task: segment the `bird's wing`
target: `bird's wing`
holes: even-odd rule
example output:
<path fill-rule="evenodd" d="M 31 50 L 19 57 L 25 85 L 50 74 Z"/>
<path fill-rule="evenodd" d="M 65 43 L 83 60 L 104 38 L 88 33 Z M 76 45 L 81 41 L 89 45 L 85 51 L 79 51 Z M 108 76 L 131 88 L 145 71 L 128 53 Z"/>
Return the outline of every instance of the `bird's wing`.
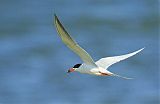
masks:
<path fill-rule="evenodd" d="M 96 62 L 96 65 L 106 69 L 113 64 L 114 64 L 120 61 L 128 58 L 138 53 L 144 49 L 143 47 L 142 49 L 140 49 L 134 52 L 128 54 L 117 56 L 110 57 L 102 58 Z"/>
<path fill-rule="evenodd" d="M 67 32 L 61 23 L 56 15 L 55 16 L 54 22 L 59 35 L 64 43 L 74 52 L 78 55 L 79 55 L 79 56 L 83 61 L 83 62 L 87 64 L 96 66 L 95 62 L 93 60 L 89 54 L 75 42 L 73 39 Z"/>

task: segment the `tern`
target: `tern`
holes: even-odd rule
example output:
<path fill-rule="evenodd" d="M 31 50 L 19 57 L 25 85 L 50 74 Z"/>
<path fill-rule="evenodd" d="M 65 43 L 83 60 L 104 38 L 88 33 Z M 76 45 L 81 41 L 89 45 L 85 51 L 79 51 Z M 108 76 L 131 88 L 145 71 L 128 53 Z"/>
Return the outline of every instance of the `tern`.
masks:
<path fill-rule="evenodd" d="M 89 74 L 101 76 L 115 76 L 120 77 L 126 79 L 131 79 L 133 78 L 124 77 L 117 74 L 115 74 L 107 70 L 110 66 L 118 62 L 128 58 L 138 53 L 144 49 L 145 48 L 142 48 L 134 52 L 127 54 L 118 56 L 108 57 L 102 58 L 95 62 L 92 58 L 84 49 L 79 46 L 75 40 L 71 37 L 62 24 L 56 15 L 55 13 L 54 18 L 54 23 L 59 36 L 61 37 L 61 39 L 67 46 L 69 48 L 80 57 L 83 62 L 82 64 L 77 64 L 73 66 L 73 67 L 68 70 L 68 73 L 75 72 L 75 71 L 86 74 Z"/>

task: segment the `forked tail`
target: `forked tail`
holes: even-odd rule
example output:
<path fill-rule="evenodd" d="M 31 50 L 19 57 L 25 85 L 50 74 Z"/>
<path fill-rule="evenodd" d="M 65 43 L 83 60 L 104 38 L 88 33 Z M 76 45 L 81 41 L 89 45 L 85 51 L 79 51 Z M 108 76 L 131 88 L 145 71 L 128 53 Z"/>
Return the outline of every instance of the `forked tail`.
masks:
<path fill-rule="evenodd" d="M 112 76 L 121 77 L 119 78 L 128 79 L 134 79 L 132 78 L 126 77 L 118 75 L 119 74 L 114 74 L 113 72 Z"/>

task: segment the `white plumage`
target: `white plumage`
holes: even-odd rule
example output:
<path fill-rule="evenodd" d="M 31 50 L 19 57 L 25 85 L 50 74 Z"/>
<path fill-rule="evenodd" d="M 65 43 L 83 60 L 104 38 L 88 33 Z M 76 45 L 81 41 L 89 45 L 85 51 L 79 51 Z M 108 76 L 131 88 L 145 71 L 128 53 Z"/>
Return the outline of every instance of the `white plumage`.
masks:
<path fill-rule="evenodd" d="M 76 71 L 81 73 L 97 75 L 102 76 L 115 76 L 127 79 L 131 79 L 130 78 L 124 77 L 121 76 L 113 73 L 107 70 L 108 67 L 120 61 L 128 58 L 138 53 L 144 49 L 145 48 L 143 48 L 131 53 L 123 55 L 110 57 L 102 58 L 96 62 L 94 62 L 94 61 L 90 55 L 82 48 L 78 45 L 68 33 L 63 26 L 56 15 L 55 16 L 55 25 L 58 33 L 62 40 L 67 46 L 68 47 L 80 57 L 84 63 L 82 64 L 77 64 L 72 68 L 67 71 L 70 72 Z"/>

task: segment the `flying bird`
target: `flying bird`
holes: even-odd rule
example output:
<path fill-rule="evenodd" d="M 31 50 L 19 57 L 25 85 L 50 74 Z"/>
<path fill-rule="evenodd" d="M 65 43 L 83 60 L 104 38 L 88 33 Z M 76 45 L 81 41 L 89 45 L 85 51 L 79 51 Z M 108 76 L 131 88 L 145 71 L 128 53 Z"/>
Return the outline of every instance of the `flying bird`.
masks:
<path fill-rule="evenodd" d="M 120 77 L 126 79 L 132 79 L 130 78 L 121 76 L 117 74 L 115 74 L 107 70 L 108 68 L 109 67 L 114 64 L 118 62 L 128 58 L 138 53 L 144 49 L 145 48 L 142 48 L 134 52 L 127 54 L 118 56 L 108 57 L 102 58 L 95 62 L 92 58 L 83 48 L 79 46 L 75 40 L 71 37 L 62 24 L 56 15 L 55 13 L 54 17 L 54 21 L 56 29 L 58 33 L 58 34 L 62 40 L 67 46 L 69 48 L 80 57 L 83 62 L 82 64 L 77 64 L 73 66 L 73 67 L 68 70 L 68 73 L 74 72 L 76 71 L 82 73 L 95 75 L 102 76 L 115 76 Z"/>

